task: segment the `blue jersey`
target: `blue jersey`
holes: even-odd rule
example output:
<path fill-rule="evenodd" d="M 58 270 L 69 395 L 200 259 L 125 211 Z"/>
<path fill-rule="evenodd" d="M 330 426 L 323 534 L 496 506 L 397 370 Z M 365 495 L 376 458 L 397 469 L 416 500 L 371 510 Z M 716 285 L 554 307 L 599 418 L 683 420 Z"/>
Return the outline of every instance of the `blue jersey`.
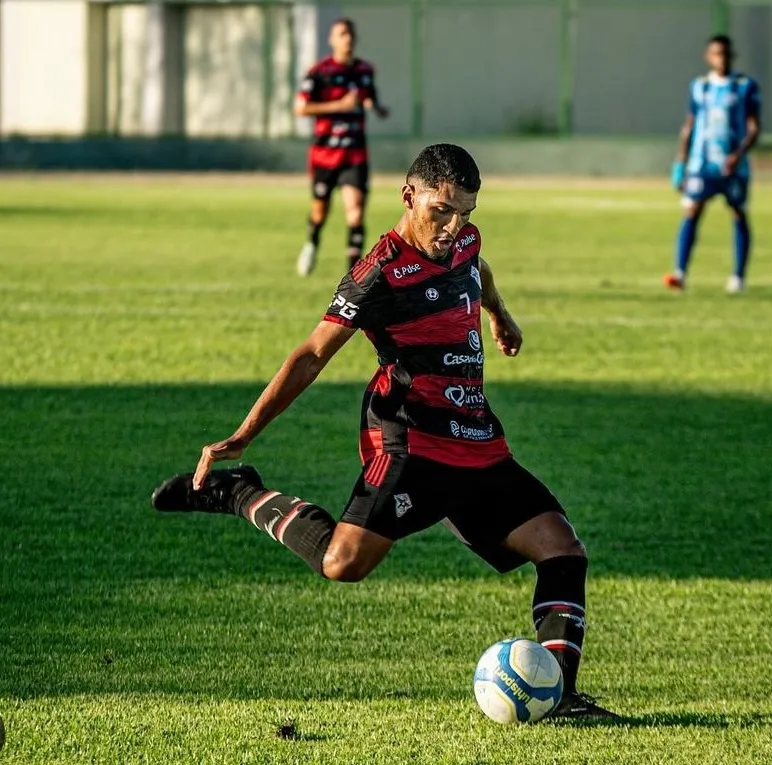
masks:
<path fill-rule="evenodd" d="M 749 116 L 758 116 L 760 112 L 760 95 L 758 85 L 752 78 L 735 72 L 723 78 L 713 73 L 693 80 L 690 86 L 690 112 L 695 118 L 687 166 L 687 174 L 703 177 L 714 177 L 721 176 L 724 163 L 728 155 L 737 150 L 747 133 L 747 120 Z M 749 178 L 750 168 L 747 156 L 743 156 L 737 168 L 736 174 L 741 177 Z"/>

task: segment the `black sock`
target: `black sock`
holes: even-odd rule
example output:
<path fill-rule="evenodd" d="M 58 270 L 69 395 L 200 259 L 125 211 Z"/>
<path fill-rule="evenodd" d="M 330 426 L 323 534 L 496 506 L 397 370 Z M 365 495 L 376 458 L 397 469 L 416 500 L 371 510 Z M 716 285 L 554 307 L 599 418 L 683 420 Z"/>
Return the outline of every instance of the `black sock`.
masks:
<path fill-rule="evenodd" d="M 320 236 L 323 224 L 319 223 L 319 224 L 312 222 L 314 221 L 309 220 L 308 225 L 308 236 L 309 240 L 314 246 L 318 246 L 320 240 Z"/>
<path fill-rule="evenodd" d="M 561 556 L 545 560 L 536 565 L 537 579 L 533 601 L 533 617 L 538 641 L 554 654 L 563 672 L 565 694 L 576 690 L 576 680 L 582 652 L 582 646 L 586 628 L 585 617 L 585 585 L 588 562 L 586 558 L 579 556 Z"/>
<path fill-rule="evenodd" d="M 239 504 L 239 512 L 243 517 L 272 538 L 292 551 L 308 564 L 314 571 L 323 576 L 323 559 L 331 540 L 336 524 L 332 517 L 323 509 L 297 497 L 280 494 L 279 492 L 262 489 Z"/>
<path fill-rule="evenodd" d="M 361 257 L 363 248 L 365 231 L 363 225 L 353 226 L 348 228 L 348 236 L 347 241 L 349 264 L 351 268 L 358 262 Z"/>

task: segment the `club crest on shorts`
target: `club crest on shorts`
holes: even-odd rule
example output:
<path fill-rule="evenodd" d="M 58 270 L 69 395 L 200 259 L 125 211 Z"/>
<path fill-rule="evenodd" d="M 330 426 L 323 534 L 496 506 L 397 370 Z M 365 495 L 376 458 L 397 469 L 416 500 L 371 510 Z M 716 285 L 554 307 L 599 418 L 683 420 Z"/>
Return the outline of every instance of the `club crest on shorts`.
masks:
<path fill-rule="evenodd" d="M 404 516 L 406 512 L 412 508 L 412 502 L 408 494 L 404 493 L 394 494 L 395 506 L 395 513 L 398 519 Z"/>
<path fill-rule="evenodd" d="M 436 301 L 440 296 L 438 290 L 432 287 L 431 287 L 426 290 L 425 294 L 427 298 L 432 301 Z"/>

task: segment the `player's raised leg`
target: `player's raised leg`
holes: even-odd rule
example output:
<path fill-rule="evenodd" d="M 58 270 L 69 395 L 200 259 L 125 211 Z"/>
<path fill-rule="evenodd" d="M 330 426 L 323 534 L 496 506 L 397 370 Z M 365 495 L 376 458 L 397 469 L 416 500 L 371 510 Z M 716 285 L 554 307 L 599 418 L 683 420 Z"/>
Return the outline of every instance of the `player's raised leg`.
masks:
<path fill-rule="evenodd" d="M 236 468 L 212 470 L 199 490 L 193 490 L 193 473 L 180 474 L 167 480 L 156 489 L 152 498 L 154 508 L 162 512 L 204 512 L 240 516 L 300 557 L 318 574 L 335 581 L 356 582 L 364 578 L 381 562 L 392 546 L 392 541 L 365 529 L 348 523 L 336 523 L 326 510 L 301 498 L 265 488 L 258 472 L 252 466 L 240 466 Z"/>

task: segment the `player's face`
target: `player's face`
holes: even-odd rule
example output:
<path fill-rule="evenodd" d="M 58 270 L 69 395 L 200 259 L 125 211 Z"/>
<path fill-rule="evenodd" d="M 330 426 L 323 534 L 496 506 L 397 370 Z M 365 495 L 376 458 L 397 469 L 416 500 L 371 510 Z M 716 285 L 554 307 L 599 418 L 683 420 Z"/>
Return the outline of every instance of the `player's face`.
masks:
<path fill-rule="evenodd" d="M 355 41 L 355 37 L 347 24 L 337 23 L 330 28 L 329 43 L 334 57 L 347 58 L 353 55 Z"/>
<path fill-rule="evenodd" d="M 730 72 L 733 53 L 730 48 L 723 43 L 719 42 L 712 42 L 707 46 L 705 57 L 708 64 L 711 69 L 720 75 L 725 76 Z"/>
<path fill-rule="evenodd" d="M 461 228 L 469 221 L 470 216 L 476 205 L 477 193 L 464 190 L 450 183 L 444 182 L 436 189 L 419 184 L 406 184 L 402 190 L 402 196 L 411 233 L 418 248 L 431 257 L 440 258 L 447 253 Z"/>

